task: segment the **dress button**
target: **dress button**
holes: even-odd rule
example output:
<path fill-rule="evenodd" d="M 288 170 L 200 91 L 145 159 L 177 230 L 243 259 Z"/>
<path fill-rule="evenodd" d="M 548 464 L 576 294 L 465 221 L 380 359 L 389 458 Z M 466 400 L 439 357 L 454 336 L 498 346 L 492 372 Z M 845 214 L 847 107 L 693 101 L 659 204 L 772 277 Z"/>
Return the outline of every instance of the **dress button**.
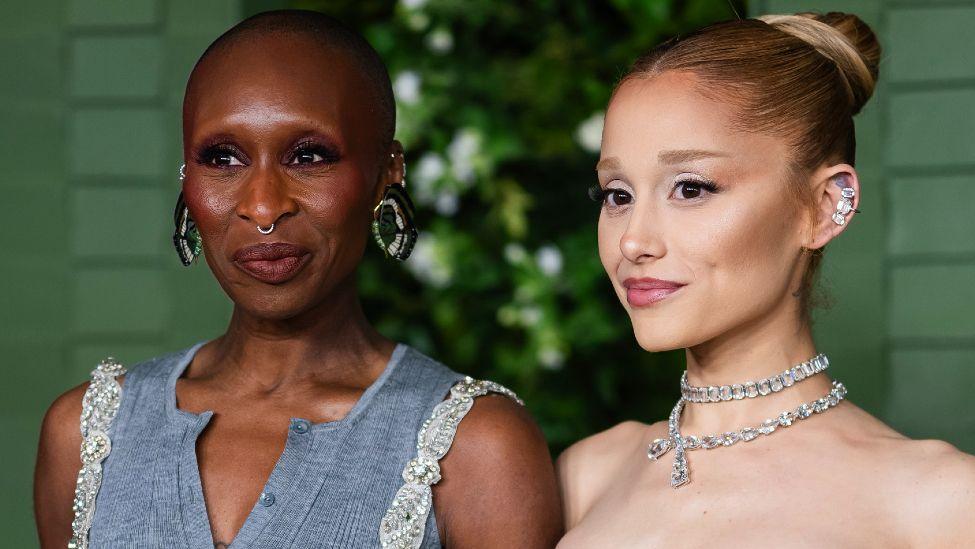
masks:
<path fill-rule="evenodd" d="M 310 425 L 308 421 L 304 420 L 296 420 L 292 425 L 292 430 L 296 433 L 303 434 L 309 431 Z"/>
<path fill-rule="evenodd" d="M 260 504 L 266 507 L 269 507 L 274 504 L 275 500 L 274 494 L 270 492 L 262 492 L 259 498 Z"/>

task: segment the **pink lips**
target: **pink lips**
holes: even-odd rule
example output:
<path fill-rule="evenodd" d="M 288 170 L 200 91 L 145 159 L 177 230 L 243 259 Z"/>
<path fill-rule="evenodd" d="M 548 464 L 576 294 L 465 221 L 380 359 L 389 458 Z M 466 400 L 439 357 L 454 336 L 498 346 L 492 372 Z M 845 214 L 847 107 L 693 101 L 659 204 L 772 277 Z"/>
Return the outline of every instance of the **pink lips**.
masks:
<path fill-rule="evenodd" d="M 236 266 L 256 279 L 269 284 L 281 284 L 293 278 L 307 262 L 311 255 L 309 250 L 301 246 L 287 243 L 263 243 L 239 249 L 232 258 Z"/>
<path fill-rule="evenodd" d="M 627 291 L 627 302 L 634 307 L 642 307 L 652 305 L 670 296 L 686 284 L 652 278 L 628 278 L 621 283 Z"/>

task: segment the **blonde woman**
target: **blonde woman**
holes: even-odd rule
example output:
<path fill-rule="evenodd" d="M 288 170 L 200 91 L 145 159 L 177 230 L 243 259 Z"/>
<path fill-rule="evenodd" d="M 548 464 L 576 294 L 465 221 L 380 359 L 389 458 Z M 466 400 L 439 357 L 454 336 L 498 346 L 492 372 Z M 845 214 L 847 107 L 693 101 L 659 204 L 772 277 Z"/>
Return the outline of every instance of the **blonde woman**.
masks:
<path fill-rule="evenodd" d="M 830 377 L 829 363 L 812 338 L 808 314 L 810 292 L 824 248 L 854 223 L 862 189 L 855 167 L 854 117 L 873 94 L 881 49 L 872 31 L 856 16 L 838 13 L 802 14 L 723 22 L 658 47 L 641 58 L 617 88 L 608 108 L 594 197 L 602 203 L 598 236 L 600 257 L 644 350 L 686 349 L 687 373 L 674 397 L 681 397 L 668 420 L 649 425 L 629 421 L 575 444 L 559 458 L 567 532 L 559 547 L 699 547 L 729 543 L 741 547 L 948 547 L 971 546 L 970 521 L 975 511 L 975 459 L 940 441 L 911 441 L 848 401 L 845 386 Z"/>

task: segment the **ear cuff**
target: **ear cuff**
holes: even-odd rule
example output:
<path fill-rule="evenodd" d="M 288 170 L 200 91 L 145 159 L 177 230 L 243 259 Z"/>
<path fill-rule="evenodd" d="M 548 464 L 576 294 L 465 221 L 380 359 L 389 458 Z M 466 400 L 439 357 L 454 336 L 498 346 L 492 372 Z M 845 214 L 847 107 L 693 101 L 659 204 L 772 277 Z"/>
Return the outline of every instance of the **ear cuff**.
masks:
<path fill-rule="evenodd" d="M 832 219 L 835 224 L 842 226 L 846 224 L 846 217 L 851 212 L 859 213 L 861 210 L 853 208 L 853 199 L 855 198 L 856 192 L 853 187 L 843 187 L 841 190 L 842 197 L 837 204 L 836 211 L 832 214 Z"/>

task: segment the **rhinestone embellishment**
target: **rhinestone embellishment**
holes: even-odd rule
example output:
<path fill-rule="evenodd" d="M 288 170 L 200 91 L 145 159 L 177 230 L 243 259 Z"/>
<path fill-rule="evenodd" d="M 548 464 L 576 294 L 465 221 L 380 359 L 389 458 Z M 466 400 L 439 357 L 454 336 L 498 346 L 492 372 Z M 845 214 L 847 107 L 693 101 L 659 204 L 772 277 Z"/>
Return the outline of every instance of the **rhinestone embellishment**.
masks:
<path fill-rule="evenodd" d="M 837 203 L 836 210 L 832 215 L 833 222 L 841 226 L 846 225 L 846 215 L 853 211 L 860 211 L 853 208 L 853 200 L 855 196 L 855 189 L 851 187 L 846 187 L 841 189 L 841 198 Z"/>
<path fill-rule="evenodd" d="M 777 375 L 757 381 L 749 381 L 743 384 L 703 387 L 690 386 L 687 381 L 685 370 L 681 380 L 681 390 L 682 396 L 686 401 L 696 403 L 729 401 L 747 398 L 753 398 L 779 392 L 812 375 L 825 371 L 829 365 L 828 357 L 824 354 L 820 354 L 807 361 L 792 367 Z"/>
<path fill-rule="evenodd" d="M 432 486 L 441 480 L 440 461 L 450 449 L 460 422 L 472 408 L 475 398 L 492 392 L 506 396 L 519 404 L 524 405 L 515 393 L 495 382 L 466 377 L 451 388 L 449 398 L 435 406 L 431 415 L 420 428 L 417 439 L 417 457 L 407 463 L 402 474 L 405 483 L 396 493 L 380 524 L 379 535 L 381 547 L 397 549 L 420 549 L 423 539 L 427 518 L 432 507 Z"/>
<path fill-rule="evenodd" d="M 680 416 L 686 402 L 684 398 L 679 399 L 671 413 L 668 422 L 668 438 L 652 440 L 648 448 L 648 458 L 655 462 L 672 449 L 675 451 L 675 460 L 672 468 L 671 483 L 672 488 L 679 488 L 690 481 L 689 471 L 685 451 L 701 449 L 709 450 L 715 448 L 731 446 L 741 441 L 750 442 L 762 436 L 768 436 L 795 423 L 808 418 L 815 413 L 821 413 L 838 405 L 847 395 L 847 388 L 839 381 L 833 381 L 831 390 L 827 395 L 808 404 L 803 404 L 792 410 L 785 411 L 775 418 L 767 419 L 757 426 L 750 426 L 738 430 L 715 435 L 697 436 L 684 436 L 679 433 Z"/>
<path fill-rule="evenodd" d="M 108 432 L 117 413 L 121 398 L 121 386 L 116 377 L 125 374 L 126 368 L 114 359 L 110 357 L 98 364 L 91 374 L 92 380 L 83 397 L 80 429 L 83 440 L 80 451 L 82 466 L 77 477 L 73 507 L 72 536 L 68 544 L 69 549 L 87 549 L 89 545 L 88 535 L 94 514 L 96 497 L 102 481 L 102 463 L 108 456 L 111 451 L 111 442 Z"/>

